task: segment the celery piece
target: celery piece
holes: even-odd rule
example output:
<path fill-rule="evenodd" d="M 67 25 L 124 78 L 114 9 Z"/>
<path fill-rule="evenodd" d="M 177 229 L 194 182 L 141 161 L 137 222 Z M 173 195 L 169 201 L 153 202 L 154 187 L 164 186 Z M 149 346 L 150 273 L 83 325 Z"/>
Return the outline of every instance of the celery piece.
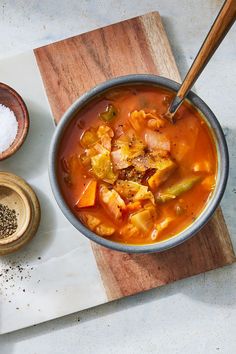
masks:
<path fill-rule="evenodd" d="M 113 104 L 109 104 L 106 109 L 106 111 L 99 114 L 99 117 L 104 121 L 108 123 L 112 121 L 117 115 L 117 110 L 114 106 Z"/>
<path fill-rule="evenodd" d="M 156 199 L 159 202 L 165 202 L 175 198 L 191 189 L 192 187 L 202 179 L 201 176 L 196 176 L 192 177 L 186 178 L 179 182 L 163 190 L 157 194 Z"/>

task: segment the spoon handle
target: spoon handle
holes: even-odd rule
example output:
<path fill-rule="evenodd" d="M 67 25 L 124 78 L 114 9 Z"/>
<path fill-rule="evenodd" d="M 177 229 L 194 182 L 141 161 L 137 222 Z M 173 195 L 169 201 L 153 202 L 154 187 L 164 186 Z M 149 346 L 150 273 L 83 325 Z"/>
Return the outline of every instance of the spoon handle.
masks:
<path fill-rule="evenodd" d="M 226 0 L 223 5 L 205 40 L 202 45 L 183 82 L 175 98 L 172 102 L 169 108 L 169 112 L 172 116 L 177 110 L 188 93 L 207 64 L 218 47 L 233 24 L 236 19 L 236 0 Z"/>

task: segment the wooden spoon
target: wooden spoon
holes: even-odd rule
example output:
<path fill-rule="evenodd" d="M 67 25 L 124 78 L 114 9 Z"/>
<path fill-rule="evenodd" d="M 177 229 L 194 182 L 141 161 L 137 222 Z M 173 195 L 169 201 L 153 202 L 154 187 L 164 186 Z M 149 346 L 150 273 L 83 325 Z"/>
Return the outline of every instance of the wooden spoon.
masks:
<path fill-rule="evenodd" d="M 209 61 L 220 44 L 235 21 L 236 19 L 236 0 L 226 0 L 221 9 L 206 38 L 201 47 L 182 84 L 181 85 L 177 94 L 171 103 L 167 112 L 164 117 L 168 119 L 174 124 L 174 116 L 176 112 L 192 87 Z"/>

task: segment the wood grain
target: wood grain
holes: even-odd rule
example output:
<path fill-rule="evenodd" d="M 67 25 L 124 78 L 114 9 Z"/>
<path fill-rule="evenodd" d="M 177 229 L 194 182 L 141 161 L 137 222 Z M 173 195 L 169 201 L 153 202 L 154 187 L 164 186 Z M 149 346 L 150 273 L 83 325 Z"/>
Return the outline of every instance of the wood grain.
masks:
<path fill-rule="evenodd" d="M 178 246 L 165 252 L 153 254 L 134 255 L 115 252 L 99 246 L 92 244 L 93 249 L 103 280 L 109 300 L 126 296 L 170 283 L 177 280 L 204 272 L 229 264 L 233 263 L 235 259 L 231 243 L 220 207 L 211 220 L 197 236 Z"/>
<path fill-rule="evenodd" d="M 95 85 L 105 80 L 116 76 L 134 73 L 152 73 L 167 77 L 180 82 L 180 77 L 160 17 L 158 13 L 151 13 L 146 15 L 129 20 L 87 33 L 43 47 L 35 50 L 35 54 L 56 123 L 65 111 L 76 98 Z M 111 300 L 167 284 L 174 281 L 210 270 L 234 262 L 235 258 L 230 239 L 224 219 L 220 209 L 218 209 L 214 216 L 198 235 L 178 247 L 159 254 L 140 255 L 133 255 L 112 251 L 92 243 L 92 247 L 107 294 L 108 300 Z"/>
<path fill-rule="evenodd" d="M 134 73 L 151 73 L 172 78 L 173 80 L 180 81 L 180 77 L 166 36 L 158 13 L 152 13 L 141 17 L 129 20 L 65 40 L 34 50 L 35 54 L 42 76 L 49 101 L 55 121 L 58 122 L 62 115 L 71 104 L 75 100 L 81 95 L 92 87 L 99 83 L 116 76 L 124 75 Z"/>

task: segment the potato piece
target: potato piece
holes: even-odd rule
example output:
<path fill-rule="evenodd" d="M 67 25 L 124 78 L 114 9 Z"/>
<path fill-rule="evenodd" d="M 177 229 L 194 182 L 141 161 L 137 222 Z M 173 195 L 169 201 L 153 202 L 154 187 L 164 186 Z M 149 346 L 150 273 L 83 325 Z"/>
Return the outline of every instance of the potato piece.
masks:
<path fill-rule="evenodd" d="M 166 181 L 173 172 L 176 167 L 176 165 L 172 160 L 168 159 L 162 159 L 159 164 L 159 166 L 155 173 L 148 179 L 148 183 L 151 188 L 153 189 L 157 189 L 162 183 Z"/>
<path fill-rule="evenodd" d="M 149 191 L 147 186 L 144 186 L 142 184 L 138 191 L 135 195 L 134 197 L 134 201 L 136 201 L 150 199 L 153 204 L 155 204 L 154 196 L 153 195 L 151 191 Z"/>
<path fill-rule="evenodd" d="M 99 191 L 99 196 L 101 203 L 104 207 L 107 213 L 112 217 L 117 220 L 121 219 L 122 217 L 122 210 L 124 210 L 126 206 L 124 201 L 120 196 L 114 189 L 110 190 L 104 185 L 101 185 Z"/>
<path fill-rule="evenodd" d="M 97 182 L 98 181 L 92 180 L 90 181 L 89 181 L 82 194 L 77 202 L 76 201 L 75 207 L 80 208 L 82 208 L 94 206 L 96 198 Z"/>
<path fill-rule="evenodd" d="M 151 214 L 149 210 L 143 210 L 141 211 L 136 213 L 131 216 L 130 219 L 131 223 L 136 227 L 142 232 L 148 232 L 153 226 L 153 219 Z"/>

